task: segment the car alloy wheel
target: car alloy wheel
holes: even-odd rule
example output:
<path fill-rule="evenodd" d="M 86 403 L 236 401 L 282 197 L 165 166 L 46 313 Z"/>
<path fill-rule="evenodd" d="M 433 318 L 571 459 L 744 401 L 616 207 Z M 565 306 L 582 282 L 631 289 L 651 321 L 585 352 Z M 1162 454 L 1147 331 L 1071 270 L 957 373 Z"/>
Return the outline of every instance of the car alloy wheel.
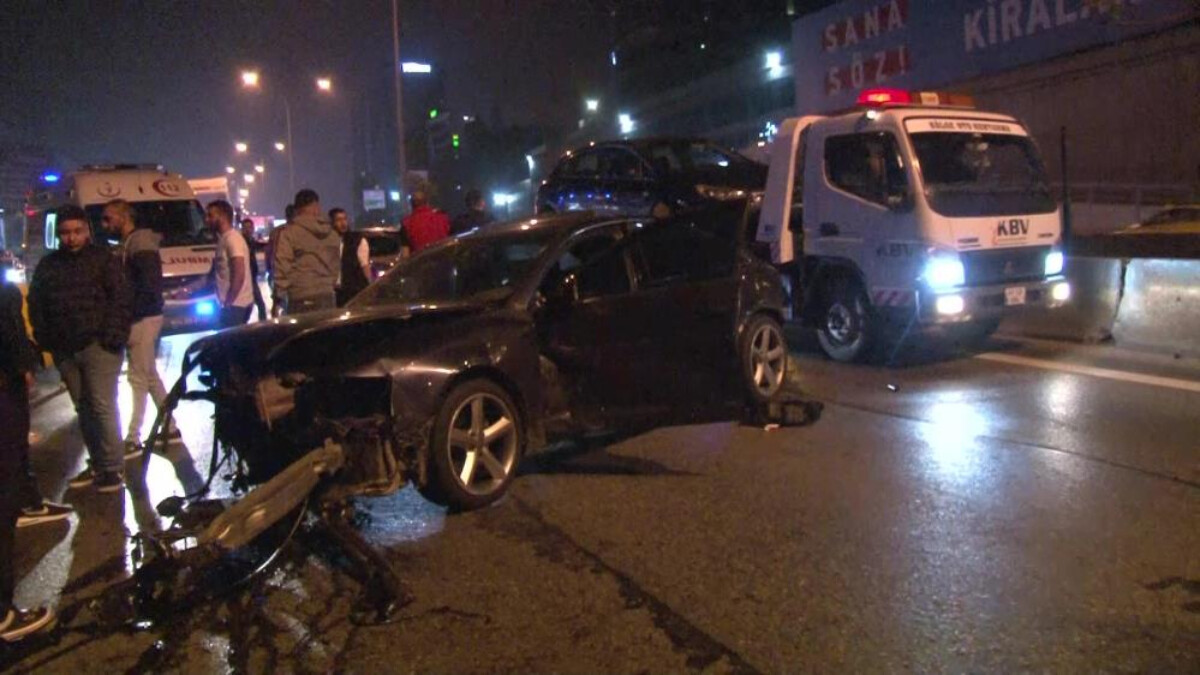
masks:
<path fill-rule="evenodd" d="M 754 318 L 747 327 L 743 344 L 743 360 L 746 378 L 751 395 L 757 400 L 766 401 L 775 395 L 783 385 L 786 372 L 788 351 L 785 337 L 779 324 L 773 318 L 760 314 Z"/>
<path fill-rule="evenodd" d="M 518 408 L 507 391 L 492 381 L 485 379 L 473 379 L 462 383 L 453 388 L 445 398 L 434 422 L 430 447 L 431 471 L 427 480 L 418 486 L 423 494 L 434 502 L 460 510 L 478 509 L 493 502 L 503 494 L 515 476 L 524 446 L 524 433 Z"/>

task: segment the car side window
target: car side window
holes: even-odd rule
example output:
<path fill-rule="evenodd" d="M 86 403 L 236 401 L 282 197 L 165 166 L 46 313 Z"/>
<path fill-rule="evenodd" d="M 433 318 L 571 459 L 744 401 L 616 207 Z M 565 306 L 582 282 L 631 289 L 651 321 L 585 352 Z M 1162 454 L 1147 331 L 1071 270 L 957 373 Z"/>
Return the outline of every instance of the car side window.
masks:
<path fill-rule="evenodd" d="M 885 206 L 889 205 L 889 197 L 896 198 L 907 192 L 907 180 L 894 135 L 885 131 L 829 137 L 825 143 L 825 170 L 829 181 L 837 188 L 871 202 Z"/>
<path fill-rule="evenodd" d="M 634 154 L 622 148 L 606 148 L 600 152 L 601 173 L 604 178 L 611 179 L 639 179 L 643 177 L 643 168 L 641 160 Z"/>
<path fill-rule="evenodd" d="M 603 233 L 584 237 L 567 248 L 548 272 L 542 284 L 543 293 L 549 295 L 553 293 L 552 287 L 560 283 L 569 276 L 574 276 L 576 291 L 580 300 L 629 293 L 632 287 L 623 242 L 617 231 L 608 231 Z"/>
<path fill-rule="evenodd" d="M 652 288 L 670 286 L 677 284 L 722 278 L 733 274 L 736 256 L 736 243 L 731 237 L 723 237 L 718 230 L 704 228 L 689 218 L 681 217 L 671 221 L 649 225 L 637 235 L 637 249 L 640 255 L 641 265 L 640 275 L 641 285 Z"/>
<path fill-rule="evenodd" d="M 571 166 L 570 175 L 577 177 L 582 177 L 587 178 L 601 175 L 600 158 L 598 151 L 587 151 L 578 155 L 574 160 Z"/>

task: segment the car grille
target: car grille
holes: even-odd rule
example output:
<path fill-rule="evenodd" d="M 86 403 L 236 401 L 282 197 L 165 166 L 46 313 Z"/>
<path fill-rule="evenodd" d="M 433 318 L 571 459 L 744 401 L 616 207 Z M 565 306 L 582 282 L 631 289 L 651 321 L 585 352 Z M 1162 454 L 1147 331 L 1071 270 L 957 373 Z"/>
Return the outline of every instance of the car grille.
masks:
<path fill-rule="evenodd" d="M 1011 282 L 1041 279 L 1045 274 L 1045 257 L 1050 251 L 1050 247 L 1022 247 L 960 253 L 965 270 L 965 281 L 968 286 L 979 286 Z"/>

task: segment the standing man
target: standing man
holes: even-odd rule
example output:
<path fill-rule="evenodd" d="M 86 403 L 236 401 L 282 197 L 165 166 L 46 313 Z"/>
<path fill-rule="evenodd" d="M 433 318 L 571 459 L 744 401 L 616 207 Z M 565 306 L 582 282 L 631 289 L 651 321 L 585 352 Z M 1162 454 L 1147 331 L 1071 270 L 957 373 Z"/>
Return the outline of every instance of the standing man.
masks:
<path fill-rule="evenodd" d="M 486 203 L 482 194 L 478 189 L 471 188 L 465 195 L 465 203 L 467 210 L 455 217 L 452 222 L 450 231 L 451 235 L 458 235 L 494 222 L 494 216 L 485 210 Z"/>
<path fill-rule="evenodd" d="M 294 222 L 280 234 L 274 256 L 274 268 L 276 275 L 276 291 L 283 300 L 286 314 L 291 315 L 335 307 L 335 288 L 340 267 L 341 239 L 322 213 L 317 193 L 310 189 L 304 189 L 297 193 L 294 201 L 295 213 Z"/>
<path fill-rule="evenodd" d="M 276 288 L 276 275 L 274 267 L 275 256 L 278 240 L 286 228 L 292 224 L 295 215 L 293 203 L 285 206 L 285 221 L 283 225 L 273 227 L 268 236 L 268 240 L 265 251 L 265 264 L 271 290 L 272 300 L 271 317 L 279 317 L 282 313 L 282 300 Z"/>
<path fill-rule="evenodd" d="M 215 280 L 220 311 L 219 323 L 222 328 L 236 327 L 244 324 L 248 321 L 254 300 L 251 284 L 250 253 L 244 236 L 233 228 L 234 211 L 230 203 L 224 200 L 215 200 L 206 207 L 205 222 L 217 236 L 217 247 L 213 262 L 213 275 Z"/>
<path fill-rule="evenodd" d="M 163 324 L 162 268 L 159 251 L 160 235 L 149 228 L 140 229 L 136 227 L 133 209 L 129 202 L 117 199 L 106 204 L 101 221 L 103 230 L 120 238 L 116 253 L 123 266 L 133 294 L 133 319 L 128 346 L 128 379 L 132 392 L 132 409 L 125 438 L 125 459 L 132 459 L 141 455 L 144 449 L 141 432 L 145 417 L 147 394 L 152 399 L 157 410 L 162 411 L 168 394 L 157 370 L 156 357 L 158 343 Z M 178 439 L 179 433 L 171 420 L 167 420 L 163 432 Z"/>
<path fill-rule="evenodd" d="M 89 456 L 89 467 L 68 482 L 73 489 L 93 484 L 102 493 L 119 492 L 124 485 L 122 448 L 117 421 L 117 384 L 125 346 L 129 342 L 133 310 L 132 294 L 118 257 L 92 243 L 87 214 L 74 205 L 61 207 L 55 215 L 60 248 L 47 256 L 37 266 L 29 292 L 29 311 L 35 339 L 42 350 L 51 352 L 76 410 Z"/>
<path fill-rule="evenodd" d="M 418 187 L 411 195 L 410 200 L 412 207 L 412 213 L 403 219 L 402 226 L 412 254 L 416 254 L 430 245 L 448 236 L 450 232 L 450 220 L 446 214 L 428 205 L 428 194 L 426 188 Z"/>
<path fill-rule="evenodd" d="M 13 567 L 15 530 L 17 526 L 66 518 L 73 510 L 69 507 L 44 502 L 30 473 L 28 460 L 30 419 L 29 393 L 35 382 L 33 371 L 37 367 L 38 357 L 27 337 L 21 312 L 22 300 L 20 291 L 11 283 L 0 283 L 0 639 L 11 642 L 52 627 L 56 618 L 52 609 L 27 610 L 13 607 L 15 576 Z"/>
<path fill-rule="evenodd" d="M 244 218 L 241 222 L 241 232 L 246 243 L 249 254 L 249 263 L 251 279 L 251 285 L 254 302 L 260 321 L 268 318 L 265 306 L 265 302 L 259 284 L 260 277 L 257 256 L 258 245 L 254 237 L 254 221 L 249 218 Z"/>
<path fill-rule="evenodd" d="M 359 233 L 350 231 L 348 216 L 344 209 L 334 208 L 329 211 L 329 216 L 333 229 L 342 237 L 340 274 L 337 289 L 337 306 L 342 306 L 370 284 L 371 274 L 369 245 L 365 237 Z"/>

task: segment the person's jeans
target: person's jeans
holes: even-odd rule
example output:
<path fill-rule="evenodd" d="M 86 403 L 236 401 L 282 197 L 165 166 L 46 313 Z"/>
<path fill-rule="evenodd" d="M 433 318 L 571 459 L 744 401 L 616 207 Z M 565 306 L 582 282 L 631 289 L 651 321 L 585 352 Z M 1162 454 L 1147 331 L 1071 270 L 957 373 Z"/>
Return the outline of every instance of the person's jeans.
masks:
<path fill-rule="evenodd" d="M 314 296 L 299 298 L 290 297 L 286 298 L 284 315 L 296 315 L 309 312 L 335 308 L 336 306 L 334 293 L 330 293 Z"/>
<path fill-rule="evenodd" d="M 247 323 L 254 306 L 229 306 L 220 308 L 219 324 L 222 329 L 227 328 L 240 326 Z"/>
<path fill-rule="evenodd" d="M 163 324 L 163 317 L 159 315 L 141 319 L 132 325 L 128 349 L 128 379 L 132 392 L 132 408 L 125 438 L 127 442 L 140 443 L 143 437 L 142 431 L 147 405 L 147 394 L 153 401 L 156 409 L 161 410 L 167 398 L 167 391 L 157 370 L 156 361 L 158 343 Z"/>
<path fill-rule="evenodd" d="M 123 351 L 110 352 L 95 342 L 81 351 L 68 355 L 55 355 L 55 361 L 76 410 L 92 468 L 98 472 L 120 472 L 123 467 L 123 449 L 118 429 L 117 408 L 117 388 L 121 365 L 124 359 Z"/>

